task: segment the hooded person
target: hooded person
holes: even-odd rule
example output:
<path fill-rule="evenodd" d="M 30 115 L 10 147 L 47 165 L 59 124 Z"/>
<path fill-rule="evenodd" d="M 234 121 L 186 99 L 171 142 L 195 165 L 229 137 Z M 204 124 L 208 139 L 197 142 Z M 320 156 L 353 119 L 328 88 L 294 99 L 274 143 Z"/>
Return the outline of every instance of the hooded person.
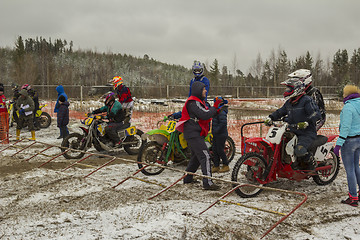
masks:
<path fill-rule="evenodd" d="M 360 90 L 357 86 L 351 85 L 346 85 L 343 90 L 343 100 L 344 106 L 340 115 L 339 137 L 334 148 L 334 152 L 338 157 L 341 149 L 341 156 L 346 172 L 348 187 L 348 193 L 349 197 L 345 200 L 342 200 L 341 203 L 356 207 L 358 206 L 358 192 L 357 188 L 360 188 L 360 169 L 359 165 L 360 151 Z"/>
<path fill-rule="evenodd" d="M 19 140 L 20 136 L 21 129 L 27 124 L 28 127 L 31 132 L 31 140 L 35 140 L 35 134 L 33 118 L 33 112 L 35 107 L 34 102 L 30 96 L 29 97 L 28 93 L 26 89 L 21 89 L 19 93 L 21 95 L 20 96 L 16 102 L 16 107 L 19 111 L 19 119 L 17 124 L 16 135 L 16 139 Z"/>
<path fill-rule="evenodd" d="M 206 93 L 205 84 L 198 81 L 193 83 L 190 97 L 187 100 L 182 110 L 182 115 L 175 129 L 183 133 L 186 140 L 191 151 L 191 158 L 185 171 L 195 173 L 200 165 L 201 166 L 202 174 L 210 177 L 212 176 L 211 172 L 210 155 L 208 148 L 205 143 L 205 138 L 209 131 L 209 124 L 213 116 L 215 116 L 220 109 L 219 107 L 221 100 L 216 101 L 213 107 L 208 108 L 205 103 Z M 218 185 L 214 184 L 212 180 L 207 178 L 203 178 L 203 188 L 206 190 L 217 190 L 220 188 Z M 194 182 L 193 175 L 189 174 L 184 179 L 184 184 L 186 184 Z"/>
<path fill-rule="evenodd" d="M 60 85 L 56 87 L 56 90 L 58 95 L 56 103 L 54 109 L 54 113 L 58 113 L 59 111 L 60 104 L 59 101 L 60 96 L 64 96 L 65 97 L 65 101 L 68 101 L 68 98 L 66 94 L 62 85 Z M 59 128 L 60 130 L 60 136 L 56 139 L 60 139 L 64 137 L 63 134 L 64 130 L 63 132 L 61 128 Z M 69 133 L 68 129 L 67 128 L 66 126 L 66 130 L 65 132 L 67 136 Z"/>

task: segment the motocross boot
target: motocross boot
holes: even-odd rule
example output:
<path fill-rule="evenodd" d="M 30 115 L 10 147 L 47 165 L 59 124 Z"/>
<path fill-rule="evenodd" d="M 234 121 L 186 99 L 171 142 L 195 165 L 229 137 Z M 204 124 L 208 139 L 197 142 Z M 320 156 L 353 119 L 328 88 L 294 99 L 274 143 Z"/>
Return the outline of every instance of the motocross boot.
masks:
<path fill-rule="evenodd" d="M 227 165 L 223 165 L 219 170 L 220 173 L 229 172 L 230 170 L 229 166 Z"/>
<path fill-rule="evenodd" d="M 317 162 L 316 161 L 312 155 L 310 155 L 307 162 L 308 162 L 308 170 L 315 170 L 317 166 Z"/>
<path fill-rule="evenodd" d="M 211 169 L 211 172 L 214 173 L 219 172 L 220 168 L 220 167 L 213 166 Z"/>
<path fill-rule="evenodd" d="M 32 130 L 31 132 L 31 136 L 30 140 L 36 141 L 34 140 L 36 140 L 35 135 L 35 130 Z"/>
<path fill-rule="evenodd" d="M 19 140 L 20 138 L 20 134 L 21 130 L 20 129 L 16 129 L 16 140 Z"/>

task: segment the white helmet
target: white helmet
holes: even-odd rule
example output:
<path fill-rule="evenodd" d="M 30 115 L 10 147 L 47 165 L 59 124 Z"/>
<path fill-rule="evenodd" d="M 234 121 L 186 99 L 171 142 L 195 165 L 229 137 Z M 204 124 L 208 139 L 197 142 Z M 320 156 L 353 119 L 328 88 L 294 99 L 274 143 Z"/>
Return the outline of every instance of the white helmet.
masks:
<path fill-rule="evenodd" d="M 289 74 L 288 77 L 293 78 L 295 78 L 303 82 L 305 85 L 306 86 L 310 85 L 312 82 L 312 75 L 310 70 L 304 69 L 299 69 Z"/>
<path fill-rule="evenodd" d="M 291 98 L 294 98 L 303 94 L 304 94 L 305 90 L 305 83 L 297 78 L 291 78 L 283 82 L 281 82 L 281 85 L 285 85 L 286 87 L 286 89 L 283 95 L 286 101 L 287 100 Z"/>

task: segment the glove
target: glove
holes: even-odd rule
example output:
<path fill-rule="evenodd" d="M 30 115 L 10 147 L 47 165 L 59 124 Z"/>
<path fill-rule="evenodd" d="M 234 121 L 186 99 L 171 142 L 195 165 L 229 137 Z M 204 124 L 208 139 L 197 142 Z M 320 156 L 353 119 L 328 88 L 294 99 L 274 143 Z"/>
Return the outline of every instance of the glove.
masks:
<path fill-rule="evenodd" d="M 336 145 L 334 149 L 334 152 L 337 157 L 339 157 L 339 152 L 341 148 L 341 147 L 342 146 Z"/>
<path fill-rule="evenodd" d="M 273 123 L 272 119 L 269 117 L 267 117 L 264 122 L 265 125 L 267 126 L 271 126 Z"/>
<path fill-rule="evenodd" d="M 25 115 L 25 110 L 24 109 L 20 109 L 19 112 L 20 115 Z"/>
<path fill-rule="evenodd" d="M 174 119 L 174 115 L 172 114 L 171 114 L 167 116 L 167 119 L 172 120 Z"/>
<path fill-rule="evenodd" d="M 166 122 L 169 118 L 170 114 L 169 116 L 164 116 L 163 121 L 164 122 Z"/>
<path fill-rule="evenodd" d="M 298 123 L 297 124 L 297 128 L 300 129 L 305 129 L 309 126 L 308 122 L 300 122 Z"/>
<path fill-rule="evenodd" d="M 86 114 L 87 118 L 88 117 L 94 114 L 91 112 L 87 113 Z"/>
<path fill-rule="evenodd" d="M 217 110 L 219 106 L 223 101 L 224 100 L 220 97 L 218 97 L 214 99 L 214 106 Z"/>

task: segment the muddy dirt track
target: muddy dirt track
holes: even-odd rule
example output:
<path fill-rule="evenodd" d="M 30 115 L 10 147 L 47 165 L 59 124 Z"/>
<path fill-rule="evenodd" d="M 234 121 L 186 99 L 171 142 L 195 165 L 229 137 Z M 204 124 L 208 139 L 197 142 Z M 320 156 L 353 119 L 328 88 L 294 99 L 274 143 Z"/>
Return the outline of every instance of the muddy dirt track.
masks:
<path fill-rule="evenodd" d="M 39 155 L 28 162 L 23 161 L 42 149 L 35 147 L 24 151 L 12 157 L 16 150 L 12 148 L 1 153 L 0 170 L 0 239 L 258 239 L 275 223 L 284 216 L 257 210 L 255 208 L 267 209 L 279 213 L 288 213 L 303 199 L 299 196 L 273 191 L 264 191 L 256 198 L 244 199 L 232 194 L 225 199 L 252 207 L 249 208 L 221 202 L 201 215 L 198 215 L 231 187 L 228 183 L 218 182 L 222 188 L 219 192 L 210 192 L 202 190 L 200 183 L 185 185 L 179 183 L 169 190 L 151 200 L 149 198 L 181 177 L 181 173 L 167 170 L 156 176 L 135 175 L 140 179 L 131 179 L 116 188 L 111 188 L 138 169 L 137 164 L 124 162 L 119 159 L 88 177 L 83 178 L 97 167 L 107 162 L 109 158 L 95 156 L 65 171 L 60 171 L 73 162 L 60 157 L 38 169 L 38 166 L 47 161 L 49 157 L 58 154 L 58 150 L 50 151 L 47 156 Z M 345 172 L 341 164 L 340 174 L 332 184 L 325 186 L 317 186 L 312 179 L 296 182 L 281 179 L 275 183 L 267 185 L 270 187 L 302 192 L 308 194 L 308 199 L 304 205 L 265 237 L 265 239 L 351 239 L 360 234 L 358 223 L 360 218 L 359 209 L 343 205 L 338 202 L 346 196 L 347 189 Z M 136 156 L 130 156 L 123 152 L 116 156 L 120 158 L 136 160 Z M 230 173 L 213 175 L 215 177 L 230 180 Z M 184 170 L 184 165 L 176 167 Z M 238 159 L 237 155 L 232 164 Z"/>

